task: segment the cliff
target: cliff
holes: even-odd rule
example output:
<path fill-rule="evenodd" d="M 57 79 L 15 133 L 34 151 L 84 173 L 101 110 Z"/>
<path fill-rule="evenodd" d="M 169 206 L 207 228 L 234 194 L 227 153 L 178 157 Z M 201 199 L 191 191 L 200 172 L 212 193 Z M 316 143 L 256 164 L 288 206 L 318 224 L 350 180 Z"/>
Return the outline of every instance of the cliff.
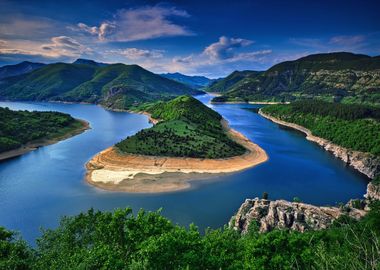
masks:
<path fill-rule="evenodd" d="M 358 219 L 364 216 L 366 212 L 363 210 L 352 208 L 348 211 L 344 208 L 332 207 L 320 207 L 308 204 L 295 202 L 291 202 L 283 200 L 270 201 L 265 199 L 254 198 L 256 199 L 246 199 L 239 209 L 236 215 L 231 220 L 229 225 L 235 229 L 245 233 L 249 230 L 250 225 L 256 223 L 260 232 L 267 232 L 276 229 L 289 229 L 302 232 L 309 230 L 317 230 L 324 229 L 330 226 L 332 222 L 343 214 L 347 214 L 353 218 Z"/>
<path fill-rule="evenodd" d="M 292 128 L 300 131 L 306 134 L 306 139 L 314 142 L 318 144 L 331 153 L 343 161 L 348 165 L 352 167 L 372 179 L 378 174 L 380 174 L 380 158 L 368 153 L 357 151 L 353 151 L 335 144 L 325 139 L 312 135 L 310 130 L 306 128 L 296 124 L 283 121 L 266 114 L 259 110 L 259 114 L 268 119 L 278 124 Z"/>
<path fill-rule="evenodd" d="M 356 219 L 362 218 L 370 208 L 370 203 L 376 200 L 380 200 L 380 185 L 373 181 L 368 184 L 364 200 L 351 200 L 345 205 L 341 207 L 320 207 L 309 204 L 279 200 L 272 201 L 257 198 L 253 199 L 246 199 L 239 209 L 236 215 L 232 217 L 229 223 L 230 227 L 243 233 L 247 233 L 251 224 L 256 224 L 261 232 L 267 232 L 274 229 L 288 229 L 303 232 L 307 230 L 318 230 L 327 228 L 338 218 L 343 215 Z"/>

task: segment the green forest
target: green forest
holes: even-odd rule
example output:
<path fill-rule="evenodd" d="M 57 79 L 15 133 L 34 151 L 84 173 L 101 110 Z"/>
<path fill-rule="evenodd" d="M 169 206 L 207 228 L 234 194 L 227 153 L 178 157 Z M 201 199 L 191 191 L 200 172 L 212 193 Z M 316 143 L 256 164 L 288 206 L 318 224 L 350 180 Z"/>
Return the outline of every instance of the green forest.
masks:
<path fill-rule="evenodd" d="M 2 152 L 15 149 L 29 142 L 39 140 L 58 138 L 83 126 L 83 124 L 69 115 L 67 114 L 56 112 L 41 112 L 33 111 L 35 112 L 23 111 L 13 111 L 8 108 L 0 108 L 0 112 L 1 116 L 0 121 L 0 152 Z"/>
<path fill-rule="evenodd" d="M 240 155 L 246 151 L 244 147 L 236 143 L 228 137 L 223 128 L 221 123 L 222 117 L 216 112 L 204 105 L 196 99 L 190 96 L 181 96 L 166 102 L 160 102 L 148 105 L 141 109 L 148 112 L 155 119 L 160 119 L 161 121 L 151 128 L 143 130 L 134 135 L 123 140 L 115 145 L 119 149 L 121 153 L 128 153 L 159 156 L 192 157 L 195 158 L 222 158 Z"/>
<path fill-rule="evenodd" d="M 219 92 L 223 95 L 213 99 L 214 102 L 246 102 L 250 101 L 255 102 L 280 102 L 313 99 L 317 99 L 332 102 L 339 102 L 347 104 L 364 104 L 380 106 L 379 77 L 380 57 L 372 57 L 365 55 L 342 52 L 326 53 L 310 55 L 291 61 L 281 62 L 262 72 L 244 71 L 235 71 L 228 76 L 211 84 L 206 90 L 212 92 Z"/>
<path fill-rule="evenodd" d="M 64 63 L 57 63 L 49 64 L 28 73 L 2 79 L 0 86 L 0 99 L 13 100 L 54 101 L 84 102 L 100 104 L 105 107 L 115 109 L 129 109 L 147 102 L 151 102 L 159 100 L 172 98 L 179 95 L 190 94 L 190 95 L 203 93 L 178 82 L 165 78 L 144 69 L 137 65 L 132 65 L 116 64 L 104 65 L 91 61 L 81 61 L 70 64 Z"/>
<path fill-rule="evenodd" d="M 288 269 L 348 269 L 373 270 L 380 269 L 380 203 L 372 203 L 370 212 L 359 222 L 342 215 L 329 229 L 301 233 L 288 230 L 276 230 L 266 233 L 259 233 L 253 222 L 248 233 L 244 235 L 226 226 L 219 229 L 208 229 L 202 233 L 193 223 L 188 227 L 179 226 L 162 216 L 160 212 L 146 212 L 141 210 L 134 216 L 130 208 L 116 210 L 112 212 L 102 212 L 93 210 L 71 217 L 63 217 L 58 228 L 42 230 L 42 236 L 36 240 L 36 247 L 31 247 L 15 233 L 0 227 L 0 269 L 97 269 L 240 269 L 271 269 L 275 270 Z"/>
<path fill-rule="evenodd" d="M 326 139 L 338 145 L 354 150 L 370 153 L 380 157 L 380 109 L 373 107 L 361 105 L 352 105 L 331 103 L 320 101 L 309 101 L 300 101 L 289 104 L 284 104 L 272 105 L 262 108 L 263 112 L 287 122 L 294 123 L 306 127 L 311 131 L 313 135 Z"/>

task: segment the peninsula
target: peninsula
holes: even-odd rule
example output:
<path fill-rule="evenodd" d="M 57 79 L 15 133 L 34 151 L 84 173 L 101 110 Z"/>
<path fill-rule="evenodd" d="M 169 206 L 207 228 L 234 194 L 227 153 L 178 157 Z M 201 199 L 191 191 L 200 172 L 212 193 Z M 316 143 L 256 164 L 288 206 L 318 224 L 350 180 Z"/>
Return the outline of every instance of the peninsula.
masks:
<path fill-rule="evenodd" d="M 0 112 L 1 116 L 0 121 L 0 161 L 21 155 L 34 150 L 39 147 L 55 143 L 81 133 L 88 129 L 89 129 L 89 124 L 83 120 L 76 119 L 67 114 L 56 112 L 39 112 L 35 111 L 31 112 L 27 111 L 13 111 L 7 108 L 0 108 Z"/>
<path fill-rule="evenodd" d="M 150 114 L 152 118 L 159 121 L 151 128 L 143 130 L 132 136 L 101 152 L 91 159 L 86 165 L 87 171 L 86 180 L 91 184 L 104 189 L 131 192 L 140 192 L 147 193 L 175 191 L 191 187 L 189 181 L 199 178 L 203 179 L 215 174 L 236 172 L 265 162 L 268 158 L 264 150 L 236 131 L 229 128 L 227 122 L 216 112 L 206 106 L 196 99 L 190 96 L 181 96 L 166 102 L 159 102 L 144 106 L 143 110 Z"/>

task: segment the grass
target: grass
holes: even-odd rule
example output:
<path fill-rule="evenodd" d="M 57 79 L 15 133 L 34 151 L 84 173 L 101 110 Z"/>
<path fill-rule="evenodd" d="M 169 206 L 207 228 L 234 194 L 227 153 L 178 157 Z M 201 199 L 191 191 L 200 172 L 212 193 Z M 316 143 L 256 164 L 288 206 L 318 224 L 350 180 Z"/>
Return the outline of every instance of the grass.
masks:
<path fill-rule="evenodd" d="M 170 101 L 157 103 L 145 108 L 154 118 L 163 120 L 151 128 L 143 130 L 115 145 L 121 153 L 129 153 L 156 156 L 188 157 L 197 158 L 223 158 L 235 156 L 243 154 L 246 150 L 228 137 L 220 122 L 222 118 L 219 114 L 209 108 L 194 98 L 189 96 L 181 96 Z"/>

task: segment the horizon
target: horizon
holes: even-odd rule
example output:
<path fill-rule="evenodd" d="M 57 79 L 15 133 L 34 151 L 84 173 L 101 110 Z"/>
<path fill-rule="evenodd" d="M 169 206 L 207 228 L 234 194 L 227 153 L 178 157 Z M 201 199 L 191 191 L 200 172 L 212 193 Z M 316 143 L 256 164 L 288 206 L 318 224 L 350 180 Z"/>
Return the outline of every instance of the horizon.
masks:
<path fill-rule="evenodd" d="M 224 76 L 220 77 L 214 77 L 208 76 L 210 77 L 200 74 L 188 74 L 181 72 L 177 71 L 169 72 L 156 73 L 152 71 L 150 72 L 152 72 L 159 75 L 170 74 L 178 74 L 188 76 L 197 77 L 195 76 L 201 77 L 205 77 L 212 80 L 221 79 L 226 77 L 234 72 L 253 71 L 265 71 L 277 64 L 282 63 L 282 62 L 279 62 L 280 63 L 276 63 L 272 66 L 267 69 L 261 70 L 250 70 L 246 69 L 236 70 L 231 71 L 230 73 Z M 114 64 L 134 65 L 138 65 L 139 64 L 131 63 L 127 63 L 115 62 L 111 63 L 105 62 L 99 62 L 93 59 L 87 58 L 78 58 L 71 62 L 62 62 L 64 61 L 58 62 L 47 63 L 28 61 L 26 60 L 13 64 L 0 65 L 0 67 L 5 67 L 3 66 L 11 65 L 9 66 L 20 64 L 24 62 L 35 63 L 49 64 L 53 64 L 62 63 L 71 64 L 78 60 L 94 61 L 95 62 L 101 64 L 113 65 Z M 350 53 L 354 54 L 356 53 L 341 51 L 338 51 L 334 52 L 312 54 L 308 55 L 294 59 L 290 59 L 283 62 L 289 61 L 295 61 L 307 56 L 322 54 L 346 53 Z M 375 55 L 373 56 L 369 56 L 372 57 L 380 57 L 380 55 Z M 368 56 L 370 55 L 361 54 L 357 54 L 355 55 L 361 55 Z M 151 70 L 147 69 L 145 69 L 149 71 Z"/>
<path fill-rule="evenodd" d="M 45 63 L 72 62 L 79 58 L 90 59 L 98 62 L 111 63 L 136 64 L 155 73 L 178 73 L 215 78 L 224 77 L 236 70 L 265 70 L 280 62 L 297 59 L 310 54 L 338 52 L 342 51 L 373 56 L 380 55 L 380 20 L 376 14 L 379 4 L 375 1 L 343 1 L 337 0 L 327 3 L 305 3 L 296 0 L 285 3 L 275 0 L 265 2 L 260 0 L 218 4 L 213 1 L 202 3 L 195 1 L 168 2 L 156 1 L 115 1 L 105 4 L 100 1 L 78 4 L 72 0 L 61 3 L 46 3 L 42 0 L 13 2 L 5 0 L 0 3 L 0 66 L 18 63 L 24 61 Z"/>

